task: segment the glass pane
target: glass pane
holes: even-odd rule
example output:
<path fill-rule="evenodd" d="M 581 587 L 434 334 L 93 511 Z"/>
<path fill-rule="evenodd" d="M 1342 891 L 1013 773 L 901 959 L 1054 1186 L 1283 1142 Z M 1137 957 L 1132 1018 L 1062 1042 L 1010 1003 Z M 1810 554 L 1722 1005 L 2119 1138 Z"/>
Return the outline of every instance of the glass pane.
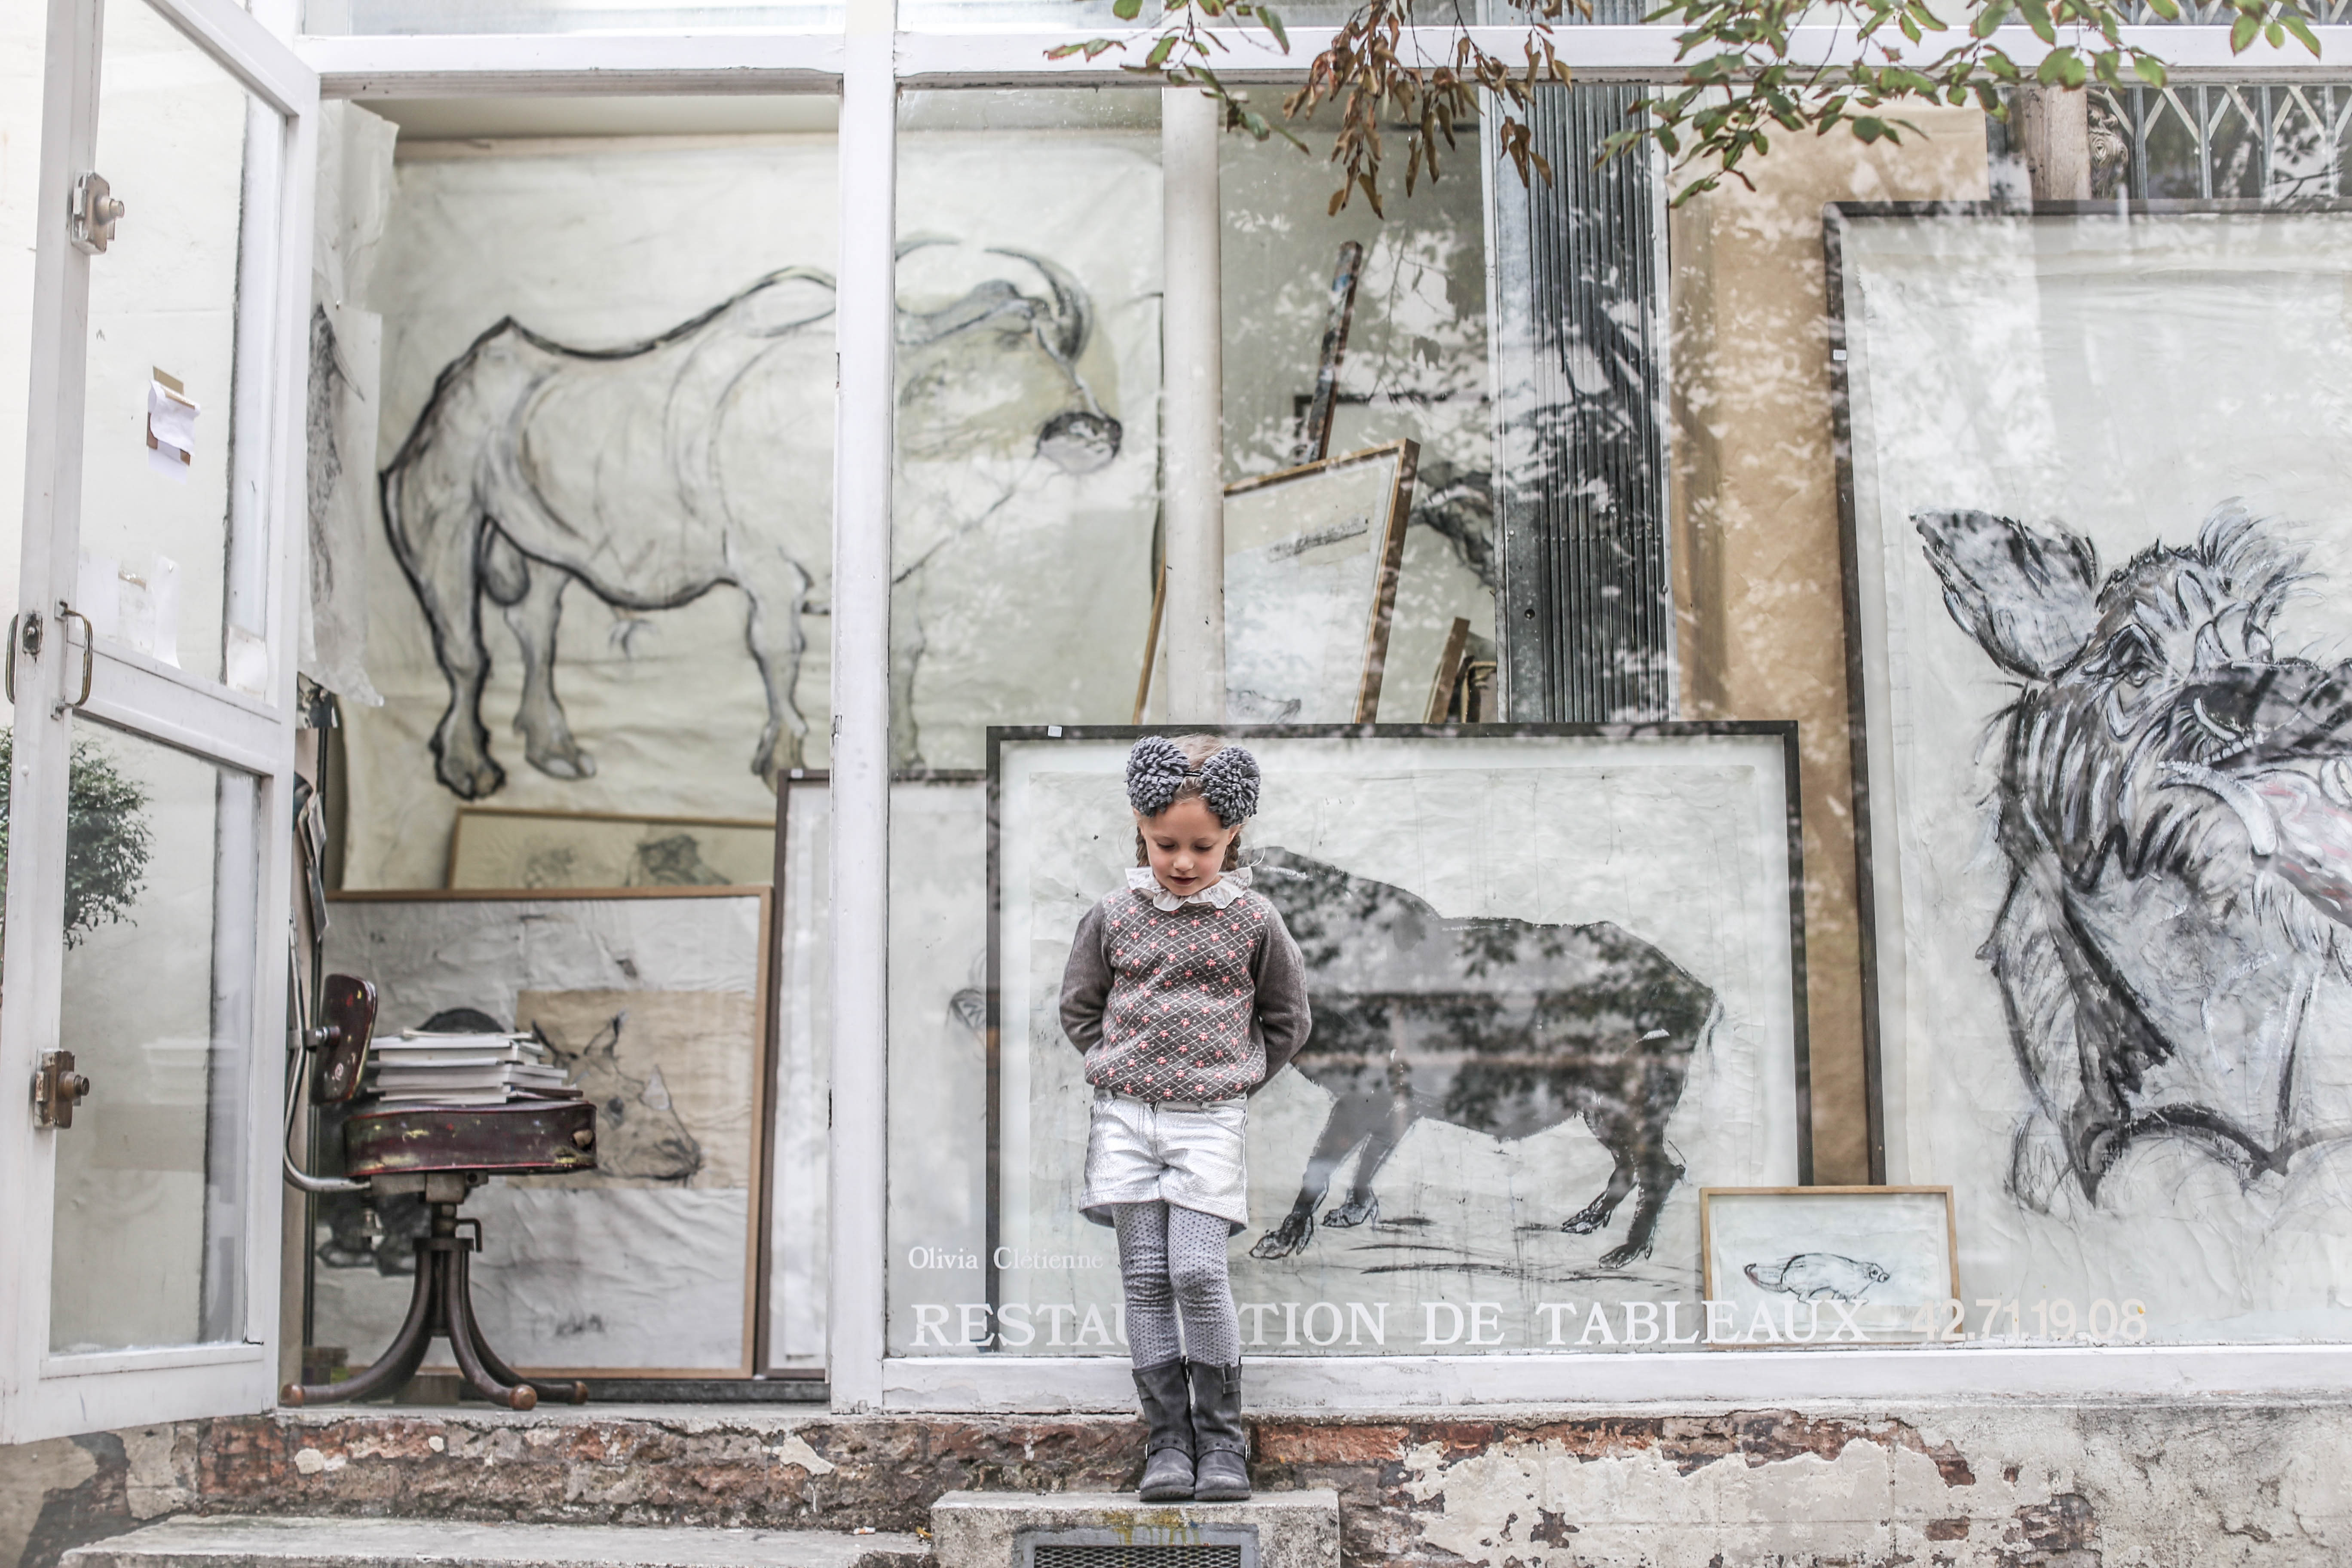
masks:
<path fill-rule="evenodd" d="M 131 0 L 106 7 L 96 168 L 126 207 L 107 251 L 92 259 L 77 605 L 103 637 L 210 679 L 221 676 L 226 555 L 236 488 L 231 484 L 239 273 L 250 135 L 276 135 L 276 118 L 257 112 L 243 88 L 143 4 Z"/>
<path fill-rule="evenodd" d="M 257 781 L 142 739 L 91 725 L 81 729 L 72 756 L 60 1043 L 92 1085 L 70 1128 L 58 1132 L 49 1346 L 57 1353 L 225 1341 L 246 1333 L 244 1226 L 257 910 Z"/>
<path fill-rule="evenodd" d="M 365 670 L 383 703 L 345 705 L 352 796 L 343 879 L 353 889 L 442 887 L 460 811 L 473 805 L 646 819 L 773 820 L 775 778 L 825 766 L 828 725 L 835 153 L 832 98 L 622 100 L 596 120 L 580 100 L 387 103 L 399 134 L 362 106 L 349 109 L 338 225 L 363 262 L 345 261 L 351 318 L 338 341 L 375 442 L 365 460 L 344 459 L 366 492 L 334 563 L 337 588 L 365 625 Z M 497 496 L 452 495 L 449 462 L 486 463 L 516 478 Z M 529 873 L 531 886 L 581 886 L 599 861 L 547 858 Z M 510 375 L 513 353 L 533 358 L 530 380 Z M 736 208 L 725 224 L 705 222 L 716 204 Z"/>
<path fill-rule="evenodd" d="M 1867 748 L 1890 1175 L 1954 1187 L 1968 1297 L 2002 1303 L 1969 1316 L 1969 1335 L 2008 1341 L 2342 1342 L 2352 1335 L 2346 1300 L 2352 998 L 2340 961 L 2348 910 L 2334 870 L 2352 815 L 2343 691 L 2352 539 L 2344 451 L 2310 435 L 2347 417 L 2339 365 L 2352 351 L 2352 222 L 2344 214 L 2186 209 L 2117 216 L 1854 214 L 1843 239 Z M 2190 400 L 2146 395 L 2194 384 Z"/>
<path fill-rule="evenodd" d="M 841 26 L 845 8 L 835 0 L 499 0 L 489 5 L 475 0 L 305 0 L 303 31 L 320 35 L 377 35 L 562 33 L 656 29 L 683 31 L 724 27 L 748 27 L 833 30 Z"/>
<path fill-rule="evenodd" d="M 1116 1246 L 1074 1214 L 1087 1091 L 1050 1010 L 1075 920 L 1129 857 L 1116 785 L 1088 773 L 1104 809 L 1076 831 L 1097 852 L 1034 871 L 987 863 L 990 725 L 1126 724 L 1135 714 L 1162 546 L 1162 206 L 1159 93 L 1129 90 L 908 94 L 901 109 L 901 392 L 894 535 L 894 746 L 901 779 L 891 798 L 891 1351 L 950 1355 L 985 1342 L 1023 1354 L 1122 1354 Z M 1220 143 L 1225 549 L 1225 634 L 1233 717 L 1351 717 L 1364 668 L 1375 554 L 1284 575 L 1284 535 L 1260 549 L 1241 538 L 1305 487 L 1321 487 L 1335 541 L 1395 540 L 1396 594 L 1385 621 L 1380 721 L 1423 722 L 1450 638 L 1456 668 L 1496 664 L 1494 454 L 1484 196 L 1477 176 L 1478 124 L 1462 124 L 1462 164 L 1374 216 L 1361 199 L 1333 216 L 1328 166 L 1236 135 Z M 1251 1226 L 1234 1246 L 1234 1279 L 1245 1300 L 1292 1300 L 1320 1262 L 1250 1249 L 1283 1225 L 1331 1088 L 1285 1073 L 1251 1131 Z M 1315 620 L 1345 598 L 1317 646 L 1340 647 L 1344 702 L 1338 713 L 1303 708 L 1323 691 L 1266 691 L 1239 673 L 1260 632 Z M 1338 274 L 1356 278 L 1352 319 L 1319 450 L 1309 429 Z M 1419 1304 L 1397 1278 L 1355 1295 L 1400 1348 Z M 1456 1191 L 1389 1209 L 1438 1228 L 1433 1248 L 1462 1250 Z M 991 970 L 988 888 L 1021 874 L 1035 908 L 1004 892 L 1000 966 Z M 1169 716 L 1169 651 L 1162 638 L 1142 712 Z M 1354 1238 L 1388 1258 L 1400 1231 L 1366 1227 Z M 1356 597 L 1305 597 L 1322 576 L 1352 584 Z M 999 1008 L 996 1072 L 987 1073 L 990 989 Z M 1285 818 L 1281 844 L 1307 847 L 1307 818 Z M 1429 1295 L 1485 1300 L 1454 1276 Z M 1080 425 L 1095 430 L 1091 446 L 1057 438 Z M 1332 468 L 1285 479 L 1326 453 Z M 1250 1352 L 1284 1348 L 1279 1326 Z M 971 1110 L 992 1095 L 992 1127 Z"/>
<path fill-rule="evenodd" d="M 341 730 L 351 796 L 340 849 L 345 889 L 531 889 L 557 900 L 575 889 L 767 884 L 776 873 L 778 789 L 789 797 L 777 963 L 781 1052 L 774 1126 L 747 1131 L 680 1086 L 713 1080 L 699 1058 L 662 1066 L 647 1092 L 714 1151 L 772 1134 L 749 1169 L 773 1171 L 772 1198 L 751 1180 L 632 1194 L 701 1277 L 746 1279 L 745 1232 L 765 1225 L 774 1263 L 766 1319 L 772 1367 L 823 1367 L 827 1035 L 823 996 L 825 837 L 838 98 L 803 96 L 420 100 L 325 105 L 320 228 L 339 248 L 338 302 L 314 320 L 313 353 L 336 369 L 335 520 L 310 581 L 345 631 Z M 358 1203 L 327 1202 L 313 1258 L 316 1339 L 364 1360 L 390 1332 L 405 1300 L 410 1214 L 382 1215 L 390 1240 L 371 1237 Z M 599 1308 L 608 1347 L 660 1344 L 673 1303 L 656 1291 Z M 730 1365 L 751 1346 L 712 1305 L 700 1365 Z M 471 476 L 493 469 L 511 478 L 482 490 Z"/>

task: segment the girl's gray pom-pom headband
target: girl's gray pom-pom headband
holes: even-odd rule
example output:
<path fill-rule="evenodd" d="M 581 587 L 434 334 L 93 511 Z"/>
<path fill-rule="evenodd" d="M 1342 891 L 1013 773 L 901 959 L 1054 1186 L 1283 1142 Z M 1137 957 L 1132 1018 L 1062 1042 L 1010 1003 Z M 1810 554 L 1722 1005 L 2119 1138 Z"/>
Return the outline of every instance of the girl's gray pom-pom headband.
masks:
<path fill-rule="evenodd" d="M 1202 801 L 1225 827 L 1253 817 L 1258 802 L 1260 773 L 1254 756 L 1244 748 L 1229 745 L 1217 750 L 1194 771 L 1177 743 L 1163 736 L 1149 736 L 1138 742 L 1130 752 L 1126 774 L 1129 799 L 1135 812 L 1150 818 L 1167 810 L 1188 778 L 1197 778 Z"/>

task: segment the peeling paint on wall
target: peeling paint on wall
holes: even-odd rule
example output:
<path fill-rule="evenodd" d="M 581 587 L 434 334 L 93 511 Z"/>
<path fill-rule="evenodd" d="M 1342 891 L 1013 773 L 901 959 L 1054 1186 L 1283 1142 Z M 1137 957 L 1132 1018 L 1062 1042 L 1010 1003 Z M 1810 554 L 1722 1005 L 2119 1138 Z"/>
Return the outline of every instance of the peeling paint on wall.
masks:
<path fill-rule="evenodd" d="M 1264 1420 L 1255 1426 L 1255 1470 L 1262 1489 L 1330 1486 L 1341 1494 L 1344 1557 L 1350 1568 L 1473 1563 L 1497 1568 L 2264 1568 L 2352 1559 L 2352 1398 L 2267 1401 L 2001 1403 L 1841 1409 L 1543 1411 L 1471 1420 Z M 836 1418 L 727 1407 L 631 1415 L 415 1408 L 279 1412 L 0 1450 L 0 1568 L 52 1568 L 64 1548 L 171 1511 L 907 1531 L 925 1524 L 931 1501 L 948 1490 L 1097 1491 L 1132 1487 L 1142 1458 L 1140 1427 L 1118 1416 Z"/>

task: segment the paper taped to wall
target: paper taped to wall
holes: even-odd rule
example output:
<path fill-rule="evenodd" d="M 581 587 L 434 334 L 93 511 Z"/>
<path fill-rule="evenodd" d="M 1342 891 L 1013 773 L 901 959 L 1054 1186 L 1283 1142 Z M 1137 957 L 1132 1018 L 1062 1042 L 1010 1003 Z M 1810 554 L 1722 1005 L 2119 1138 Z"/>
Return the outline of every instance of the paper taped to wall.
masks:
<path fill-rule="evenodd" d="M 178 387 L 166 382 L 159 372 L 148 388 L 147 443 L 151 465 L 184 483 L 192 461 L 194 420 L 201 408 Z"/>

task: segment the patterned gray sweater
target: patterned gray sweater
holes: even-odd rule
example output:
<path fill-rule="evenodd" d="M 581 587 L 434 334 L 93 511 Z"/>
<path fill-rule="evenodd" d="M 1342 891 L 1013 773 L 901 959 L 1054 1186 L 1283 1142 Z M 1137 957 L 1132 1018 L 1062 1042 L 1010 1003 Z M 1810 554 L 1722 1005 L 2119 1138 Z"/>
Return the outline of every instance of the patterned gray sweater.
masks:
<path fill-rule="evenodd" d="M 1146 1100 L 1213 1101 L 1251 1093 L 1290 1060 L 1307 1037 L 1311 1023 L 1301 952 L 1270 901 L 1252 891 L 1215 903 L 1197 895 L 1173 909 L 1156 908 L 1151 891 L 1129 888 L 1105 897 L 1084 917 L 1075 938 L 1061 992 L 1060 1016 L 1066 1037 L 1086 1056 L 1086 1079 L 1093 1087 Z"/>

